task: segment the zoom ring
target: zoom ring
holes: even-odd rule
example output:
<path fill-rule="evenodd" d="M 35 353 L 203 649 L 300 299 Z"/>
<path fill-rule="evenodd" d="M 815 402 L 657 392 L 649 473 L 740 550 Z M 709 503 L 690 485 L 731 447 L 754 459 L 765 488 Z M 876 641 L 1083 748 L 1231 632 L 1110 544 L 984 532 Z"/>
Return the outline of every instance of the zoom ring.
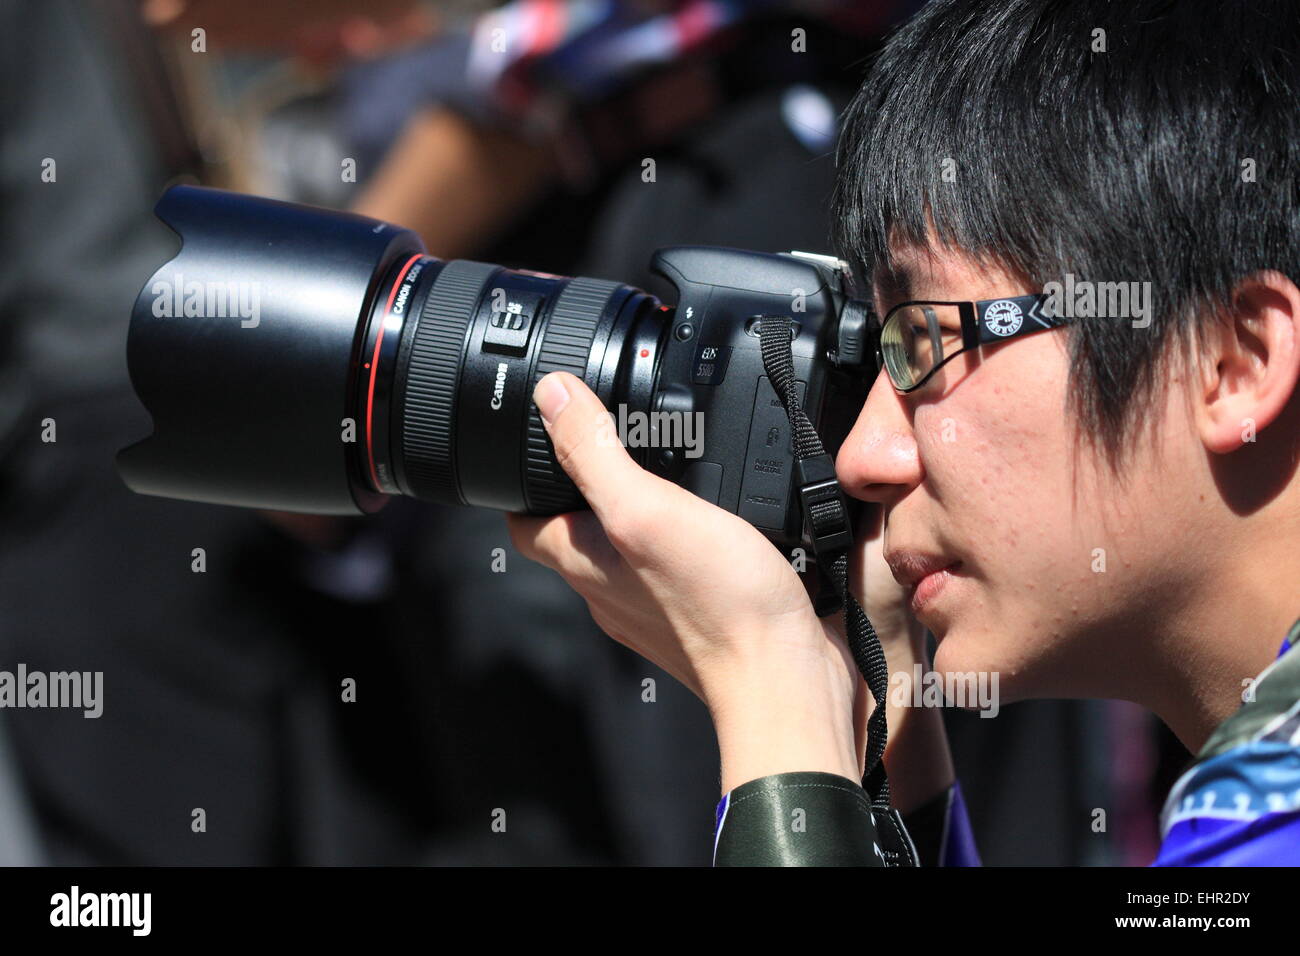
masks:
<path fill-rule="evenodd" d="M 576 277 L 570 281 L 558 298 L 544 329 L 533 381 L 533 386 L 551 371 L 568 371 L 584 381 L 597 327 L 607 302 L 620 285 L 614 282 Z M 536 405 L 530 402 L 525 449 L 525 500 L 530 514 L 547 514 L 576 509 L 582 498 L 571 481 L 556 464 L 554 450 L 542 423 Z"/>
<path fill-rule="evenodd" d="M 401 451 L 406 481 L 413 496 L 448 504 L 464 504 L 458 483 L 454 442 L 455 406 L 464 357 L 466 331 L 475 314 L 480 294 L 499 266 L 457 259 L 443 267 L 423 305 L 414 333 L 401 408 Z"/>

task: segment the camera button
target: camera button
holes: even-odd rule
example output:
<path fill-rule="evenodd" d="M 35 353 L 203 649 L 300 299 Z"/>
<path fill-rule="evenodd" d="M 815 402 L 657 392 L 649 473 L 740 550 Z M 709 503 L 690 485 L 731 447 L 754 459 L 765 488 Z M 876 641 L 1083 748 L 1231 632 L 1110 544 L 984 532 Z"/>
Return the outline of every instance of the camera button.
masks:
<path fill-rule="evenodd" d="M 488 351 L 509 354 L 522 355 L 526 353 L 529 334 L 534 323 L 540 298 L 533 293 L 514 291 L 500 303 L 503 307 L 490 312 L 483 339 L 483 348 Z"/>

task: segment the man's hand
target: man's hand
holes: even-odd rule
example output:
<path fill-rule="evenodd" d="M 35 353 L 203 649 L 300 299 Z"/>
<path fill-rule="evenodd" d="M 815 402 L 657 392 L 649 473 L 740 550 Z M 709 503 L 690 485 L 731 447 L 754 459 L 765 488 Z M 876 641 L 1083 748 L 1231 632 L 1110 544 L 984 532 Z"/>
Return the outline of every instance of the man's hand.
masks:
<path fill-rule="evenodd" d="M 673 675 L 701 698 L 713 716 L 723 760 L 723 791 L 769 773 L 817 769 L 858 779 L 861 763 L 855 748 L 854 705 L 861 683 L 841 636 L 817 619 L 799 576 L 762 534 L 742 519 L 637 466 L 614 436 L 609 416 L 595 395 L 574 376 L 556 372 L 541 380 L 534 395 L 561 464 L 593 510 L 545 518 L 510 516 L 512 538 L 522 553 L 555 569 L 587 602 L 594 619 L 605 632 Z"/>

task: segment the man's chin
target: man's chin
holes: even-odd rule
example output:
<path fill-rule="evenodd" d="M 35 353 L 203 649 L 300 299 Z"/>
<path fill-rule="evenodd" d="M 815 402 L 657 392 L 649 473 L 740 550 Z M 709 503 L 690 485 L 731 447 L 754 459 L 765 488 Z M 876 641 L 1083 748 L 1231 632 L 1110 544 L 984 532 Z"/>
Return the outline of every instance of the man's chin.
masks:
<path fill-rule="evenodd" d="M 943 674 L 973 674 L 991 681 L 995 674 L 1000 697 L 1003 702 L 1010 702 L 1023 698 L 1016 688 L 1023 686 L 1023 667 L 999 654 L 990 645 L 987 634 L 981 635 L 961 626 L 949 626 L 944 633 L 934 632 L 937 643 L 932 665 L 933 670 Z"/>
<path fill-rule="evenodd" d="M 947 632 L 936 631 L 932 629 L 937 643 L 932 665 L 935 670 L 944 671 L 952 671 L 971 668 L 965 667 L 972 658 L 972 654 L 966 653 L 959 636 L 955 635 L 950 628 Z"/>

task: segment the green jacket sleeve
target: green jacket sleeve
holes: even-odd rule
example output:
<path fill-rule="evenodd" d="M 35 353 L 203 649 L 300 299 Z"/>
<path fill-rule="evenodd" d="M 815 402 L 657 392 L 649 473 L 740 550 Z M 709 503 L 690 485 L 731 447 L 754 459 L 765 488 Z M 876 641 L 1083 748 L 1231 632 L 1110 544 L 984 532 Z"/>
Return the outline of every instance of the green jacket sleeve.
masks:
<path fill-rule="evenodd" d="M 882 866 L 915 861 L 915 852 L 895 813 L 886 816 L 874 814 L 865 789 L 845 777 L 821 772 L 791 772 L 764 777 L 746 783 L 726 794 L 718 805 L 714 855 L 714 866 Z"/>

